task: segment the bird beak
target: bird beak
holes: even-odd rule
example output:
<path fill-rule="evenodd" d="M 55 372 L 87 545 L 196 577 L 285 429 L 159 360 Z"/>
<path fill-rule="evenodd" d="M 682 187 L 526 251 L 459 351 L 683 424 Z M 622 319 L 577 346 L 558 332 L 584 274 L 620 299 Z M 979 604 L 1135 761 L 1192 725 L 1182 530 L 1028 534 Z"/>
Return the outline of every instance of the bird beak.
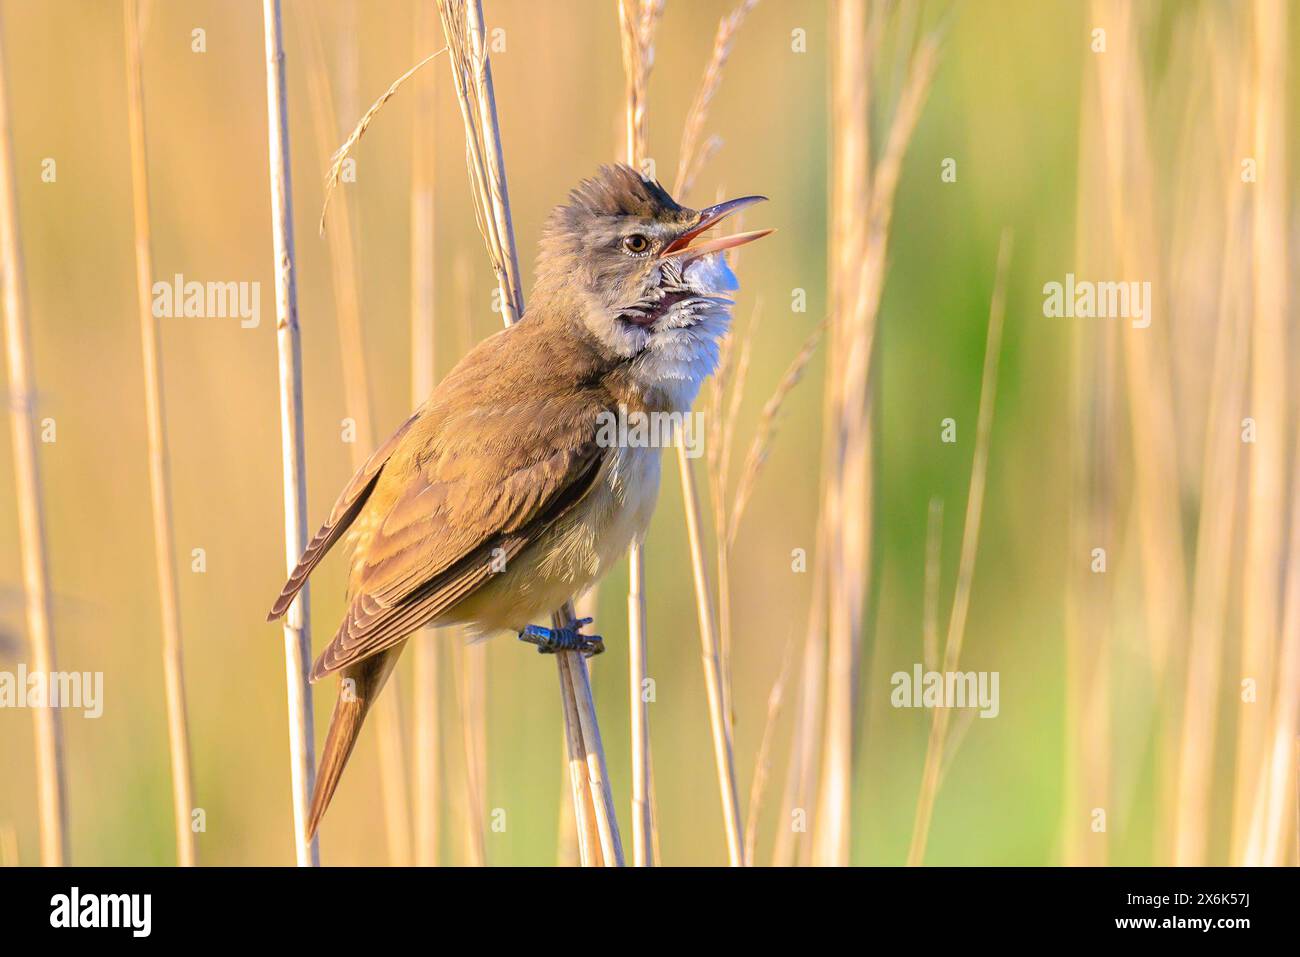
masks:
<path fill-rule="evenodd" d="M 661 259 L 676 258 L 683 262 L 705 255 L 736 247 L 764 237 L 775 230 L 769 229 L 745 232 L 709 240 L 697 245 L 691 245 L 693 240 L 738 210 L 767 200 L 762 196 L 748 196 L 727 201 L 701 210 L 698 222 L 671 242 L 660 255 Z"/>

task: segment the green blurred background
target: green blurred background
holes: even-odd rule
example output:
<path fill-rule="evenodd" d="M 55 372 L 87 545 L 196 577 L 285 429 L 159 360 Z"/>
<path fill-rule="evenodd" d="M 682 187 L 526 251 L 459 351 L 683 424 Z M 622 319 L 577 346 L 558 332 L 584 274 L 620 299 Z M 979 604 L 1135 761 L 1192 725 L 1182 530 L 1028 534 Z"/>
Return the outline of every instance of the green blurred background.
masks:
<path fill-rule="evenodd" d="M 1061 829 L 1070 326 L 1041 318 L 1041 284 L 1073 269 L 1079 118 L 1090 18 L 1079 2 L 1011 1 L 954 6 L 934 86 L 907 157 L 897 200 L 881 319 L 882 389 L 879 610 L 869 625 L 854 795 L 853 862 L 899 864 L 906 858 L 930 714 L 888 707 L 889 675 L 919 662 L 927 501 L 937 494 L 946 502 L 941 620 L 946 620 L 961 533 L 998 236 L 1007 225 L 1016 236 L 985 516 L 962 666 L 1001 672 L 1001 716 L 972 726 L 938 797 L 928 859 L 933 864 L 1053 864 Z M 104 717 L 64 716 L 74 863 L 167 864 L 174 859 L 135 294 L 121 9 L 113 0 L 6 0 L 2 6 L 39 408 L 57 422 L 57 442 L 41 446 L 58 661 L 61 669 L 105 672 Z M 263 619 L 285 573 L 261 12 L 253 0 L 160 0 L 149 5 L 144 62 L 156 277 L 261 282 L 261 326 L 242 330 L 234 320 L 163 319 L 162 340 L 196 796 L 208 819 L 198 850 L 204 865 L 292 862 L 283 649 L 280 629 Z M 828 20 L 825 3 L 762 0 L 740 32 L 707 128 L 725 140 L 688 202 L 760 191 L 773 199 L 745 222 L 780 230 L 742 255 L 739 323 L 764 304 L 740 425 L 742 449 L 777 378 L 827 308 Z M 351 471 L 327 243 L 315 233 L 328 157 L 317 148 L 308 99 L 304 16 L 318 16 L 340 116 L 329 140 L 337 145 L 368 103 L 414 61 L 414 1 L 284 0 L 304 373 L 310 523 L 321 520 Z M 543 216 L 577 180 L 618 155 L 623 84 L 615 0 L 486 0 L 488 26 L 506 31 L 492 60 L 517 234 L 527 277 Z M 810 575 L 791 572 L 791 549 L 814 547 L 823 387 L 820 354 L 786 405 L 779 435 L 737 543 L 733 573 L 737 752 L 744 799 L 786 641 L 805 632 Z M 647 546 L 652 733 L 663 860 L 681 865 L 725 862 L 677 475 L 670 462 Z M 379 115 L 357 149 L 357 182 L 344 185 L 354 218 L 375 432 L 384 436 L 409 412 L 409 197 L 413 87 L 407 86 Z M 563 783 L 555 667 L 506 637 L 489 643 L 486 807 L 506 809 L 507 830 L 485 836 L 489 864 L 552 863 Z M 495 287 L 469 203 L 460 122 L 446 66 L 440 59 L 411 81 L 436 89 L 438 374 L 501 321 L 489 305 Z M 666 182 L 725 0 L 668 0 L 649 91 L 649 150 Z M 593 664 L 597 703 L 626 843 L 629 794 L 625 569 L 600 585 L 598 625 L 610 651 Z M 366 732 L 322 832 L 322 860 L 332 864 L 385 863 L 374 726 Z M 0 710 L 0 824 L 13 824 L 25 863 L 37 857 L 30 714 Z M 15 638 L 24 634 L 11 458 L 7 442 L 0 458 L 0 622 Z M 343 562 L 331 557 L 313 579 L 317 651 L 342 615 Z M 1150 852 L 1140 821 L 1156 812 L 1139 798 L 1123 803 L 1112 823 L 1114 860 L 1140 862 Z M 785 767 L 791 708 L 778 727 L 758 860 L 768 858 Z M 332 682 L 315 688 L 318 737 L 334 698 Z M 444 860 L 461 860 L 456 818 L 446 815 Z M 942 418 L 958 420 L 959 442 L 939 442 Z M 957 159 L 957 182 L 940 182 L 940 162 Z M 207 573 L 189 571 L 193 548 L 206 550 Z M 43 158 L 57 160 L 57 183 L 40 180 Z M 1120 783 L 1146 773 L 1138 750 Z M 794 289 L 807 290 L 807 312 L 790 311 Z M 807 53 L 791 51 L 792 30 L 806 30 Z M 191 52 L 193 29 L 206 30 L 206 53 Z M 409 654 L 399 670 L 410 716 Z"/>

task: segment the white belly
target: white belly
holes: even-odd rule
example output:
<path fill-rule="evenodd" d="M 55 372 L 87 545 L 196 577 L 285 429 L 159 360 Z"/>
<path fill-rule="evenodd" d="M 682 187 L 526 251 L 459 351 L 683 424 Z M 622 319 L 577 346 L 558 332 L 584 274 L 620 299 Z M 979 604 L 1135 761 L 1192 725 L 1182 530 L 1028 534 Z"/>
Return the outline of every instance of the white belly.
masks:
<path fill-rule="evenodd" d="M 476 631 L 520 630 L 528 623 L 543 617 L 605 575 L 623 557 L 634 538 L 644 536 L 657 500 L 661 468 L 661 449 L 621 447 L 598 485 L 583 502 L 536 543 L 512 560 L 504 570 L 454 609 L 444 620 L 470 624 Z"/>

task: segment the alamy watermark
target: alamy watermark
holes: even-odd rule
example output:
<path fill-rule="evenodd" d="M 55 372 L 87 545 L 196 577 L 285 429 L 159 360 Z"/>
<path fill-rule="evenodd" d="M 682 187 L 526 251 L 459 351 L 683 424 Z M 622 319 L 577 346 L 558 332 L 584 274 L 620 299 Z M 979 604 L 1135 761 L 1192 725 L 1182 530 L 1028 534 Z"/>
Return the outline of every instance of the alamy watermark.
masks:
<path fill-rule="evenodd" d="M 920 663 L 914 665 L 912 672 L 898 671 L 891 676 L 891 705 L 896 708 L 978 708 L 981 718 L 995 718 L 1000 712 L 999 688 L 1000 672 L 951 672 L 925 671 Z"/>
<path fill-rule="evenodd" d="M 692 411 L 684 412 L 651 412 L 631 411 L 621 404 L 617 410 L 605 410 L 596 415 L 597 445 L 603 448 L 667 448 L 681 443 L 687 458 L 697 458 L 703 454 L 704 421 L 702 413 Z"/>
<path fill-rule="evenodd" d="M 128 929 L 136 939 L 151 935 L 151 894 L 145 893 L 83 893 L 78 886 L 72 886 L 68 893 L 53 895 L 50 900 L 51 911 L 49 921 L 51 927 L 58 929 L 95 928 Z"/>
<path fill-rule="evenodd" d="M 1126 282 L 1077 280 L 1073 273 L 1067 273 L 1064 283 L 1049 281 L 1043 287 L 1044 302 L 1043 315 L 1050 318 L 1130 318 L 1133 328 L 1147 328 L 1152 322 L 1152 297 L 1150 281 L 1132 281 Z"/>
<path fill-rule="evenodd" d="M 152 313 L 155 318 L 205 318 L 214 319 L 237 318 L 242 328 L 256 328 L 260 323 L 260 283 L 256 281 L 206 282 L 186 281 L 183 274 L 174 274 L 172 282 L 156 281 L 152 287 Z"/>
<path fill-rule="evenodd" d="M 19 663 L 16 672 L 0 670 L 0 708 L 41 708 L 46 707 L 82 710 L 85 718 L 99 718 L 103 712 L 103 672 L 47 672 L 36 670 L 29 671 L 25 663 Z"/>

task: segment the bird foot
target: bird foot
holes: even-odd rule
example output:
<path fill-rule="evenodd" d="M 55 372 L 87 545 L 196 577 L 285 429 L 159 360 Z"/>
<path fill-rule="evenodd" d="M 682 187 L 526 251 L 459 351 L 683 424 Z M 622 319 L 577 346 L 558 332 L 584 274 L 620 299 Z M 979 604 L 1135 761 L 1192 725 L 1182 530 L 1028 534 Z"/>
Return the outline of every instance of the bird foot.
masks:
<path fill-rule="evenodd" d="M 597 635 L 583 635 L 580 630 L 583 626 L 593 623 L 593 618 L 585 618 L 570 623 L 569 627 L 561 629 L 530 625 L 518 634 L 519 640 L 537 645 L 539 654 L 551 654 L 563 651 L 577 651 L 588 657 L 603 653 L 605 649 L 602 637 Z"/>

